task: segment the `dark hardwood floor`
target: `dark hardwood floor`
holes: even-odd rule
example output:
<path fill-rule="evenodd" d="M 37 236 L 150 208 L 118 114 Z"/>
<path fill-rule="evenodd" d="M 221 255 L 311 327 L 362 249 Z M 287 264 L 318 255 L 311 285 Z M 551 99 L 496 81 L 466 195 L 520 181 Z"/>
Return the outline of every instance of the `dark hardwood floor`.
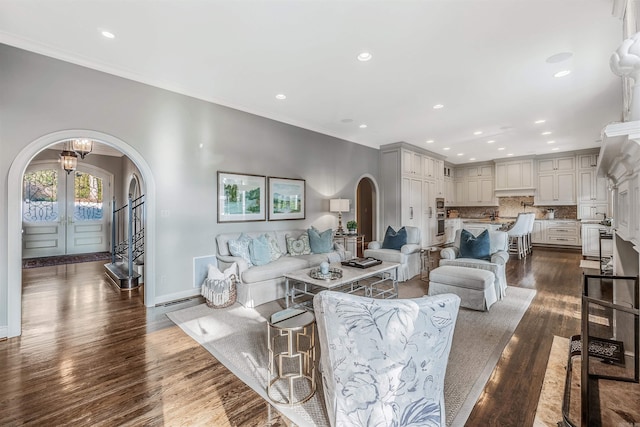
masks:
<path fill-rule="evenodd" d="M 23 270 L 23 336 L 0 342 L 0 425 L 140 425 L 275 426 L 292 424 L 165 317 L 164 313 L 201 302 L 198 298 L 174 305 L 145 309 L 139 291 L 121 292 L 110 287 L 103 276 L 102 261 Z M 532 426 L 553 335 L 566 337 L 579 332 L 580 254 L 575 252 L 536 248 L 533 255 L 523 260 L 511 259 L 507 267 L 509 285 L 537 289 L 537 294 L 507 347 L 467 422 L 467 426 Z M 426 283 L 416 278 L 409 285 L 413 290 L 426 289 Z"/>

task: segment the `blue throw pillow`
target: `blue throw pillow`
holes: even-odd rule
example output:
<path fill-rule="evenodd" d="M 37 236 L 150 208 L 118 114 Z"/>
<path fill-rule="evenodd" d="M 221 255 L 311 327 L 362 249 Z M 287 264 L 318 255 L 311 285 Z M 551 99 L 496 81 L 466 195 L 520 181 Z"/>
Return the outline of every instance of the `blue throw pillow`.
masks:
<path fill-rule="evenodd" d="M 407 233 L 405 227 L 401 227 L 396 233 L 391 226 L 388 226 L 384 238 L 382 245 L 382 249 L 390 249 L 401 250 L 402 246 L 406 244 L 407 240 Z"/>
<path fill-rule="evenodd" d="M 262 235 L 257 238 L 252 239 L 249 245 L 249 249 L 251 262 L 254 266 L 265 265 L 271 261 L 271 251 L 269 243 L 265 235 Z"/>
<path fill-rule="evenodd" d="M 333 251 L 333 233 L 332 229 L 328 229 L 322 232 L 320 232 L 313 227 L 312 227 L 307 230 L 309 238 L 309 241 L 312 253 L 327 253 Z"/>
<path fill-rule="evenodd" d="M 489 232 L 486 228 L 480 235 L 475 236 L 470 232 L 465 229 L 462 229 L 460 237 L 460 258 L 469 258 L 485 260 L 491 260 L 490 251 L 490 239 Z"/>

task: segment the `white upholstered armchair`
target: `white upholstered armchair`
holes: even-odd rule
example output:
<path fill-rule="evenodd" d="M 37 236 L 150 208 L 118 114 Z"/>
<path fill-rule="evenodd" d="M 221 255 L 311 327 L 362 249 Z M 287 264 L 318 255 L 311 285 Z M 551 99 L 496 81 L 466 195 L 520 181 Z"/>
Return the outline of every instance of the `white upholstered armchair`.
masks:
<path fill-rule="evenodd" d="M 445 426 L 444 387 L 445 374 L 460 302 L 458 295 L 448 294 L 410 299 L 376 299 L 324 290 L 314 297 L 314 309 L 317 323 L 322 381 L 327 410 L 331 426 L 418 426 Z"/>
<path fill-rule="evenodd" d="M 421 263 L 421 258 L 420 254 L 421 248 L 421 232 L 419 228 L 410 226 L 405 226 L 407 237 L 406 244 L 399 249 L 384 249 L 382 241 L 373 241 L 368 244 L 368 248 L 364 252 L 364 257 L 372 257 L 380 260 L 389 262 L 400 263 L 397 280 L 403 282 L 410 279 L 420 273 Z"/>
<path fill-rule="evenodd" d="M 502 231 L 489 231 L 491 260 L 485 260 L 470 258 L 459 258 L 460 249 L 460 239 L 461 231 L 460 229 L 456 231 L 455 241 L 452 247 L 444 248 L 441 252 L 441 256 L 440 265 L 462 266 L 463 267 L 477 268 L 493 272 L 495 276 L 496 295 L 499 300 L 503 298 L 506 294 L 507 283 L 505 269 L 509 256 L 508 250 L 509 246 L 509 241 L 507 233 Z"/>

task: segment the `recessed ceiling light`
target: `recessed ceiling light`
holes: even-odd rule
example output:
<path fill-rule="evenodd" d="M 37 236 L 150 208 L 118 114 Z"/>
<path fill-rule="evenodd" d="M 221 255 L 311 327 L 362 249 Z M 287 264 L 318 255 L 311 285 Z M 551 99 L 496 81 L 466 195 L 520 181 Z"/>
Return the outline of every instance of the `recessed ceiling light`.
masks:
<path fill-rule="evenodd" d="M 537 120 L 533 123 L 537 124 L 541 124 L 546 122 L 546 120 L 544 119 L 541 119 Z"/>
<path fill-rule="evenodd" d="M 470 160 L 468 161 L 474 161 L 477 159 L 473 157 L 468 159 Z"/>
<path fill-rule="evenodd" d="M 559 150 L 559 147 L 556 147 L 552 148 L 552 151 L 556 151 Z"/>
<path fill-rule="evenodd" d="M 203 142 L 202 144 L 201 142 L 199 145 L 199 148 L 203 148 L 204 146 Z"/>
<path fill-rule="evenodd" d="M 542 132 L 541 135 L 546 136 L 544 135 L 549 135 L 553 132 L 549 131 L 544 131 L 546 132 Z"/>
<path fill-rule="evenodd" d="M 372 54 L 369 52 L 360 52 L 362 53 L 358 54 L 357 59 L 362 62 L 365 62 L 370 60 L 371 58 L 372 60 Z"/>
<path fill-rule="evenodd" d="M 443 150 L 448 151 L 446 150 L 450 150 L 450 147 L 444 147 Z"/>
<path fill-rule="evenodd" d="M 428 140 L 426 142 L 427 144 L 431 144 L 435 142 L 433 139 Z"/>
<path fill-rule="evenodd" d="M 101 31 L 102 36 L 109 39 L 114 39 L 115 37 L 115 35 L 114 34 L 110 32 L 105 30 L 106 31 Z"/>
<path fill-rule="evenodd" d="M 548 57 L 546 60 L 547 63 L 558 63 L 566 60 L 572 57 L 574 53 L 570 52 L 561 52 Z"/>
<path fill-rule="evenodd" d="M 433 106 L 433 109 L 441 109 L 445 106 L 442 104 L 437 104 Z"/>
<path fill-rule="evenodd" d="M 557 78 L 564 77 L 570 74 L 572 72 L 569 70 L 562 70 L 552 75 Z"/>
<path fill-rule="evenodd" d="M 498 150 L 500 151 L 505 150 L 505 147 L 499 147 Z"/>
<path fill-rule="evenodd" d="M 477 135 L 481 135 L 483 132 L 479 130 L 477 131 L 476 131 L 472 134 Z"/>
<path fill-rule="evenodd" d="M 457 156 L 462 156 L 465 154 L 463 153 L 457 153 Z"/>
<path fill-rule="evenodd" d="M 283 100 L 287 98 L 286 95 L 282 94 L 278 94 L 274 97 L 279 100 Z"/>
<path fill-rule="evenodd" d="M 546 142 L 548 143 L 546 144 L 554 144 L 555 142 L 555 140 L 551 140 Z"/>
<path fill-rule="evenodd" d="M 509 154 L 506 155 L 508 156 L 513 156 L 514 154 L 513 153 L 509 153 Z"/>
<path fill-rule="evenodd" d="M 488 140 L 487 142 L 488 144 L 492 144 L 495 143 L 495 140 Z"/>
<path fill-rule="evenodd" d="M 360 128 L 362 129 L 367 128 L 367 125 L 365 124 L 360 124 L 359 127 Z"/>

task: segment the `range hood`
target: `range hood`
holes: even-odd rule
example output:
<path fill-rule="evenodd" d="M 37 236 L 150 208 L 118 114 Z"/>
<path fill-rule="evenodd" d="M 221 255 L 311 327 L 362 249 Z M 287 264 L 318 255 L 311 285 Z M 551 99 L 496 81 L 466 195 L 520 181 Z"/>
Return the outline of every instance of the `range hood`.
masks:
<path fill-rule="evenodd" d="M 495 190 L 495 197 L 519 197 L 524 196 L 528 197 L 535 196 L 536 192 L 536 187 L 526 187 L 526 188 L 498 189 Z"/>

